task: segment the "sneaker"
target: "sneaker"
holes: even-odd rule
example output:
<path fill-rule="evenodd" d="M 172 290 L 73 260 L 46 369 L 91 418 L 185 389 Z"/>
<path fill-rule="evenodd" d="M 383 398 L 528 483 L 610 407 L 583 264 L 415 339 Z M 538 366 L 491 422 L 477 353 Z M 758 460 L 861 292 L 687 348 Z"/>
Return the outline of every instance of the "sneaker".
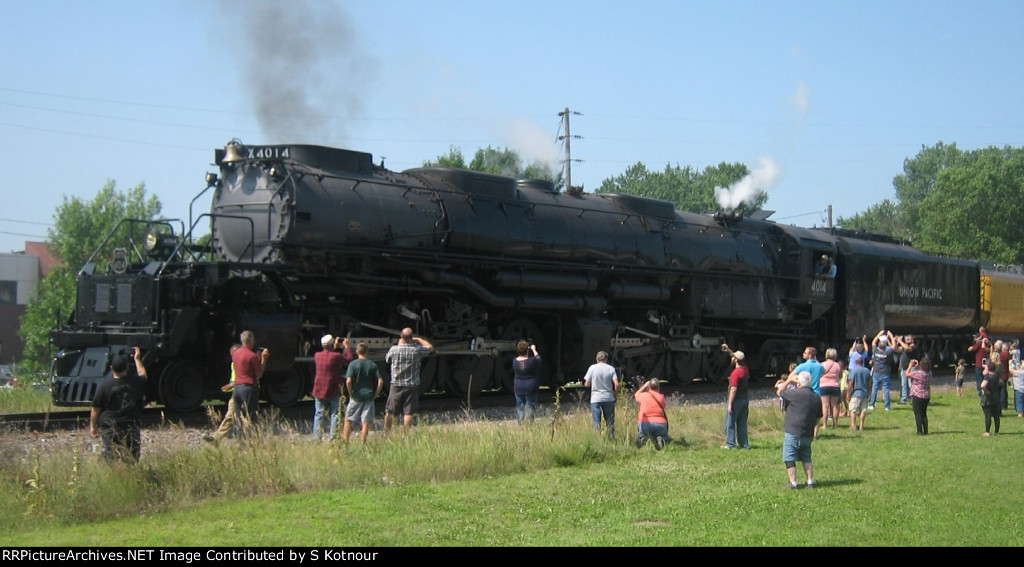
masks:
<path fill-rule="evenodd" d="M 817 484 L 813 481 L 808 481 L 806 485 L 807 488 L 812 489 L 816 488 Z"/>
<path fill-rule="evenodd" d="M 800 485 L 799 484 L 794 482 L 795 483 L 788 483 L 784 486 L 789 489 L 799 489 Z"/>
<path fill-rule="evenodd" d="M 867 407 L 867 410 L 873 411 L 876 408 L 872 405 L 871 405 Z"/>
<path fill-rule="evenodd" d="M 888 407 L 883 408 L 886 410 L 884 411 L 891 411 L 891 409 L 892 408 Z"/>
<path fill-rule="evenodd" d="M 731 446 L 725 445 L 721 447 L 722 449 L 729 450 L 733 449 L 733 447 Z"/>
<path fill-rule="evenodd" d="M 655 449 L 659 451 L 662 450 L 665 446 L 665 442 L 664 438 L 658 437 L 656 437 L 654 442 L 655 448 Z"/>

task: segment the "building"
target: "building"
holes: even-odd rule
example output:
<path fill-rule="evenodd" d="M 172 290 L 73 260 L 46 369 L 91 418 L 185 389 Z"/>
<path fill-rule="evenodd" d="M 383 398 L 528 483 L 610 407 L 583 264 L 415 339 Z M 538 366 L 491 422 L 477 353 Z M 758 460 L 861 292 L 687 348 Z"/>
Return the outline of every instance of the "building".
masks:
<path fill-rule="evenodd" d="M 18 333 L 22 316 L 30 299 L 34 297 L 38 284 L 59 261 L 50 253 L 45 243 L 37 242 L 26 242 L 25 252 L 7 253 L 0 253 L 0 364 L 8 364 L 18 361 L 22 357 L 24 344 Z"/>

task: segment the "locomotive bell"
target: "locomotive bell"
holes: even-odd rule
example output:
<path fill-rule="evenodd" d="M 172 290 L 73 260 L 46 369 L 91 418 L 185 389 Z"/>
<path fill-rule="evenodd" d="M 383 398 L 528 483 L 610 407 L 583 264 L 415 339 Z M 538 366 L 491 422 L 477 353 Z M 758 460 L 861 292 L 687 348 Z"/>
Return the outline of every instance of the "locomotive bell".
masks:
<path fill-rule="evenodd" d="M 223 163 L 235 163 L 246 159 L 243 154 L 244 148 L 241 143 L 241 142 L 236 139 L 227 144 L 225 150 L 225 154 L 221 161 Z"/>

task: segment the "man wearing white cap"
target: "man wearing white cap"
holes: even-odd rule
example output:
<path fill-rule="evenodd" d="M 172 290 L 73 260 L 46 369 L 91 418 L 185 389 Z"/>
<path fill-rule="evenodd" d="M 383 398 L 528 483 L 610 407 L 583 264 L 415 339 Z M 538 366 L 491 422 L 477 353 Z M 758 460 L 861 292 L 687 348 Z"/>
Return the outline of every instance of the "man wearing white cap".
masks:
<path fill-rule="evenodd" d="M 722 350 L 730 354 L 732 363 L 734 367 L 729 377 L 729 384 L 725 426 L 726 442 L 724 449 L 735 449 L 738 441 L 740 447 L 750 450 L 747 424 L 749 412 L 749 397 L 748 393 L 749 373 L 744 352 L 731 350 L 727 344 L 722 344 Z"/>
<path fill-rule="evenodd" d="M 355 357 L 348 343 L 348 338 L 342 339 L 326 333 L 321 340 L 323 350 L 318 352 L 313 356 L 316 370 L 312 394 L 315 406 L 312 431 L 313 439 L 318 442 L 321 438 L 325 419 L 330 419 L 330 440 L 335 440 L 338 423 L 338 416 L 342 385 L 344 381 L 344 373 L 348 365 Z M 344 346 L 344 353 L 338 352 L 338 346 Z"/>

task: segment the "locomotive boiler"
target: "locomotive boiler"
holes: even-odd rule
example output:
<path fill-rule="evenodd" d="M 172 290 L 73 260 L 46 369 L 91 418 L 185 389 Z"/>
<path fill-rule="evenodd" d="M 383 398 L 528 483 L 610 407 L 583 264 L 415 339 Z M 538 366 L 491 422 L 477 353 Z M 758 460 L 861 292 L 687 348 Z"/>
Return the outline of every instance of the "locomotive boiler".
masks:
<path fill-rule="evenodd" d="M 371 154 L 311 145 L 247 146 L 234 142 L 214 153 L 219 172 L 207 176 L 213 207 L 193 223 L 125 220 L 130 230 L 121 258 L 101 271 L 93 261 L 80 272 L 75 314 L 51 334 L 59 350 L 51 373 L 55 400 L 60 405 L 86 404 L 114 354 L 133 345 L 148 352 L 153 399 L 185 412 L 217 396 L 228 374 L 228 348 L 246 328 L 272 353 L 261 387 L 265 399 L 284 406 L 309 393 L 313 344 L 326 332 L 368 343 L 372 358 L 380 359 L 404 326 L 432 339 L 436 352 L 423 365 L 421 390 L 465 395 L 511 387 L 514 342 L 523 337 L 535 342 L 545 358 L 542 381 L 550 387 L 580 380 L 598 350 L 607 350 L 625 375 L 644 374 L 683 383 L 698 379 L 722 380 L 728 373 L 728 357 L 721 352 L 721 343 L 745 350 L 758 374 L 778 372 L 808 344 L 840 346 L 875 327 L 935 336 L 936 344 L 954 343 L 977 322 L 977 265 L 929 256 L 901 244 L 772 223 L 765 214 L 742 217 L 730 212 L 707 215 L 678 212 L 670 202 L 620 194 L 570 194 L 557 192 L 549 182 L 517 179 L 452 168 L 417 168 L 395 173 L 373 163 Z M 813 265 L 822 254 L 835 258 L 841 271 L 835 279 L 814 274 Z M 210 238 L 202 244 L 192 236 L 197 227 L 209 226 Z M 974 269 L 974 296 L 959 286 Z"/>

